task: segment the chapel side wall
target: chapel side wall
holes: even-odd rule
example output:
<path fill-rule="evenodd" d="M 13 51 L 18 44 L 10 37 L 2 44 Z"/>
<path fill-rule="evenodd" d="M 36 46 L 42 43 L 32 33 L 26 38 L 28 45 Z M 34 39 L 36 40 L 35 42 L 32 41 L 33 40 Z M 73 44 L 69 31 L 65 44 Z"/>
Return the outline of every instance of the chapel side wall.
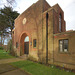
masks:
<path fill-rule="evenodd" d="M 34 14 L 34 19 L 35 27 L 36 27 L 32 33 L 33 36 L 31 37 L 33 38 L 32 41 L 32 49 L 34 54 L 31 54 L 35 59 L 35 55 L 34 57 L 36 51 L 36 56 L 38 57 L 36 57 L 38 61 L 41 61 L 41 58 L 40 54 L 41 56 L 42 44 L 42 14 L 43 10 L 42 9 L 42 5 L 41 7 L 42 3 L 41 5 L 39 1 L 38 4 L 37 2 L 33 10 L 34 12 L 33 16 Z M 33 39 L 36 39 L 36 48 L 34 47 L 33 46 Z M 33 32 L 37 31 L 36 32 L 36 33 Z M 36 34 L 36 38 L 35 36 Z M 32 53 L 32 51 L 30 52 Z M 37 6 L 38 6 L 38 7 L 37 8 Z M 38 8 L 39 8 L 39 9 L 38 10 Z"/>
<path fill-rule="evenodd" d="M 62 66 L 63 68 L 63 66 L 67 68 L 74 69 L 75 69 L 75 32 L 71 32 L 73 33 L 65 34 L 61 34 L 57 36 L 54 36 L 54 64 L 57 65 Z M 69 40 L 68 47 L 68 52 L 67 53 L 63 52 L 61 52 L 63 53 L 59 52 L 59 40 L 62 39 L 68 39 Z"/>
<path fill-rule="evenodd" d="M 42 50 L 43 51 L 43 30 L 42 29 L 43 29 L 43 14 L 41 14 L 50 7 L 47 3 L 47 2 L 44 2 L 44 5 L 45 5 L 43 8 L 43 3 L 41 3 L 39 2 L 39 4 L 36 4 L 35 8 L 36 7 L 37 11 L 34 12 L 37 13 L 37 11 L 38 11 L 39 14 L 34 15 L 36 16 L 36 21 L 35 21 L 36 23 L 35 23 L 37 25 L 37 30 L 36 31 L 37 32 L 37 40 L 36 41 L 37 41 L 37 50 L 34 47 L 33 50 L 36 50 L 37 51 L 38 60 L 39 62 L 42 62 L 42 56 L 43 56 Z M 37 6 L 38 6 L 38 7 Z M 45 7 L 46 6 L 46 7 Z M 39 8 L 39 9 L 38 9 Z"/>
<path fill-rule="evenodd" d="M 48 12 L 46 12 L 44 13 L 43 14 L 43 22 L 42 20 L 43 24 L 43 31 L 42 29 L 43 33 L 43 40 L 42 38 L 43 46 L 43 50 L 41 51 L 42 55 L 41 57 L 42 63 L 46 63 L 46 14 Z"/>
<path fill-rule="evenodd" d="M 48 62 L 49 64 L 53 63 L 53 40 L 54 40 L 53 36 L 53 32 L 54 20 L 54 9 L 52 9 L 48 12 L 49 14 L 48 27 Z"/>
<path fill-rule="evenodd" d="M 46 42 L 47 40 L 45 39 L 48 39 L 48 61 L 49 65 L 51 63 L 53 63 L 53 14 L 54 10 L 52 9 L 50 9 L 50 10 L 43 13 L 43 49 L 42 54 L 43 52 L 42 59 L 43 63 L 46 63 L 46 51 L 47 53 Z M 48 38 L 46 38 L 46 30 L 47 32 L 46 27 L 46 15 L 48 12 Z"/>

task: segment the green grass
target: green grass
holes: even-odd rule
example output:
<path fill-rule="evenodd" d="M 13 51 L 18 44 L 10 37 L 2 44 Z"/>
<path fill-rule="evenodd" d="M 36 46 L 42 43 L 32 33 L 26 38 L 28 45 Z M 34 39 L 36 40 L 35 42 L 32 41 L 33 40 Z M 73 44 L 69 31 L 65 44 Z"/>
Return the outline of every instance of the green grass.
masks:
<path fill-rule="evenodd" d="M 14 56 L 9 55 L 9 52 L 5 52 L 4 50 L 0 50 L 0 59 L 3 59 L 14 58 Z"/>
<path fill-rule="evenodd" d="M 38 64 L 40 63 L 35 63 L 31 61 L 25 60 L 27 61 L 22 61 L 14 62 L 11 64 L 22 69 L 23 70 L 24 70 L 32 74 L 33 75 L 75 75 L 74 73 L 65 71 L 63 70 L 58 69 L 55 67 L 51 68 L 53 67 L 48 67 L 44 65 Z"/>

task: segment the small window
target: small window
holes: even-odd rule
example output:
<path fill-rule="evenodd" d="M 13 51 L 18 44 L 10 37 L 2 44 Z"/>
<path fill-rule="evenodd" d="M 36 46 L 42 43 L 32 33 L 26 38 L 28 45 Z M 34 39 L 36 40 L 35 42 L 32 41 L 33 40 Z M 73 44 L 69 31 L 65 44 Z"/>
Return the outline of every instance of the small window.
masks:
<path fill-rule="evenodd" d="M 48 13 L 46 13 L 46 18 L 48 21 Z"/>
<path fill-rule="evenodd" d="M 62 17 L 60 13 L 59 18 L 59 32 L 61 32 L 62 28 L 61 29 L 62 23 Z"/>
<path fill-rule="evenodd" d="M 36 47 L 36 39 L 34 39 L 33 42 L 33 47 Z"/>
<path fill-rule="evenodd" d="M 16 42 L 16 48 L 18 48 L 18 42 Z"/>
<path fill-rule="evenodd" d="M 60 52 L 67 52 L 68 50 L 68 39 L 64 40 L 59 40 L 59 48 Z"/>

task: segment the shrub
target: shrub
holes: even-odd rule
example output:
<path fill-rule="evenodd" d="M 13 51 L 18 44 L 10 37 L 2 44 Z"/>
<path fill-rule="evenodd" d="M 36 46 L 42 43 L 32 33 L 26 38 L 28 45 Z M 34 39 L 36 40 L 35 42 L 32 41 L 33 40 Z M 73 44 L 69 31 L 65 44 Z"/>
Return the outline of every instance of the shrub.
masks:
<path fill-rule="evenodd" d="M 0 47 L 0 50 L 3 50 L 3 47 Z"/>
<path fill-rule="evenodd" d="M 8 43 L 7 48 L 7 52 L 8 50 L 10 54 L 15 55 L 13 48 L 12 42 L 12 38 Z"/>
<path fill-rule="evenodd" d="M 12 41 L 11 39 L 8 43 L 7 48 L 7 50 L 11 51 L 12 49 Z"/>
<path fill-rule="evenodd" d="M 27 59 L 33 61 L 37 62 L 37 59 L 30 55 L 29 55 Z"/>

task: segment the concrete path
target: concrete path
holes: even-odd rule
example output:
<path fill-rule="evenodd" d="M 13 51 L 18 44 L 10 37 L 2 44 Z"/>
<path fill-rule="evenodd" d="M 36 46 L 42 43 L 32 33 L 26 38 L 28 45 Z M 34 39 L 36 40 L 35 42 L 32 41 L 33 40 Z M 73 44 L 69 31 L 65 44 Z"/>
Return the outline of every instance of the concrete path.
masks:
<path fill-rule="evenodd" d="M 0 64 L 0 75 L 30 75 L 30 74 L 26 72 L 12 66 L 13 65 L 5 64 Z"/>
<path fill-rule="evenodd" d="M 25 60 L 26 59 L 16 58 L 13 58 L 9 59 L 2 59 L 0 60 L 0 64 L 4 64 L 12 62 L 21 61 Z"/>
<path fill-rule="evenodd" d="M 30 75 L 24 72 L 22 72 L 22 71 L 17 69 L 17 70 L 10 71 L 5 73 L 1 74 L 0 75 Z"/>
<path fill-rule="evenodd" d="M 19 69 L 19 68 L 14 67 L 11 65 L 7 63 L 9 63 L 18 61 L 22 61 L 26 59 L 17 58 L 13 58 L 11 59 L 1 59 L 0 62 L 0 75 L 30 75 L 30 74 L 24 71 Z"/>

